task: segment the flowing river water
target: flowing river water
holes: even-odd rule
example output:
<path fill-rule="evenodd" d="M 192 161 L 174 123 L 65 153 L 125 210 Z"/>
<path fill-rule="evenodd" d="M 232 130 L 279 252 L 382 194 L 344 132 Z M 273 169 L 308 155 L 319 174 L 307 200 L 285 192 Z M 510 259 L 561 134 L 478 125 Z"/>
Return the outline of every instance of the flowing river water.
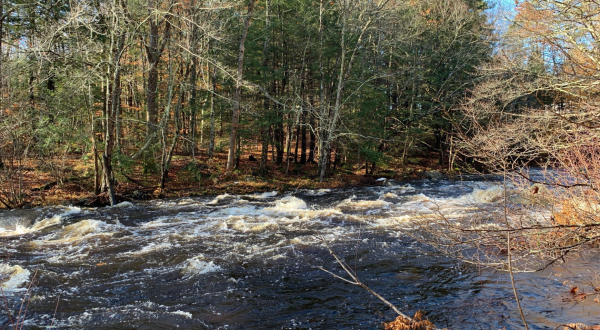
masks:
<path fill-rule="evenodd" d="M 422 310 L 437 326 L 458 329 L 520 329 L 521 325 L 508 275 L 504 272 L 481 268 L 440 254 L 410 237 L 410 222 L 418 216 L 439 210 L 450 216 L 466 216 L 502 196 L 502 189 L 496 183 L 473 180 L 394 182 L 384 186 L 335 190 L 300 190 L 291 192 L 136 202 L 103 208 L 49 207 L 27 210 L 4 211 L 0 213 L 0 278 L 3 296 L 0 311 L 0 329 L 11 328 L 6 306 L 15 314 L 30 282 L 35 276 L 31 297 L 26 302 L 25 328 L 103 329 L 382 329 L 381 323 L 396 318 L 392 311 L 365 290 L 334 278 L 317 267 L 323 267 L 341 276 L 345 275 L 325 246 L 324 241 L 357 272 L 360 279 L 407 314 Z M 573 299 L 569 291 L 573 285 L 592 293 L 597 285 L 600 261 L 591 254 L 576 257 L 539 272 L 516 274 L 516 282 L 531 329 L 553 329 L 560 324 L 575 322 L 600 324 L 600 303 L 594 302 L 594 294 L 583 300 Z"/>

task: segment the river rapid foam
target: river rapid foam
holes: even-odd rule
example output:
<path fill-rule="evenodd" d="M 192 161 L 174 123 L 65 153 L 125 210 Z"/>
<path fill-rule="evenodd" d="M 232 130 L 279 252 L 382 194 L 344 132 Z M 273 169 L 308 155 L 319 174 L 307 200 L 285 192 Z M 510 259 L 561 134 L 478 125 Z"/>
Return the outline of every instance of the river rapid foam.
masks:
<path fill-rule="evenodd" d="M 503 188 L 496 183 L 480 181 L 450 182 L 419 181 L 411 183 L 395 183 L 390 186 L 336 190 L 303 190 L 287 193 L 270 192 L 250 195 L 224 195 L 208 198 L 192 198 L 120 204 L 116 207 L 98 208 L 56 207 L 0 213 L 0 255 L 12 256 L 0 265 L 0 277 L 5 294 L 11 303 L 17 302 L 23 289 L 28 286 L 35 270 L 39 273 L 28 321 L 31 326 L 44 326 L 52 318 L 57 298 L 61 296 L 55 326 L 112 329 L 122 327 L 134 328 L 153 323 L 155 327 L 194 329 L 262 329 L 266 328 L 307 329 L 376 329 L 383 319 L 394 319 L 388 309 L 366 293 L 333 278 L 316 267 L 324 267 L 343 275 L 326 248 L 327 244 L 358 270 L 361 278 L 408 313 L 423 309 L 443 326 L 486 324 L 485 328 L 518 326 L 509 284 L 503 273 L 479 270 L 437 253 L 407 237 L 405 230 L 413 220 L 444 213 L 450 220 L 468 217 L 504 197 Z M 516 279 L 529 289 L 524 299 L 534 302 L 544 301 L 548 310 L 557 307 L 547 299 L 559 299 L 563 285 L 551 270 L 543 275 Z M 544 312 L 532 307 L 528 312 L 543 326 L 571 320 L 559 312 Z M 572 318 L 581 317 L 593 306 L 586 303 L 571 310 Z M 499 315 L 513 315 L 509 317 L 487 317 L 491 307 Z M 596 264 L 591 261 L 578 266 L 591 271 Z M 480 311 L 481 315 L 457 312 L 465 308 Z M 561 273 L 561 281 L 577 281 Z M 0 317 L 0 325 L 7 320 Z"/>

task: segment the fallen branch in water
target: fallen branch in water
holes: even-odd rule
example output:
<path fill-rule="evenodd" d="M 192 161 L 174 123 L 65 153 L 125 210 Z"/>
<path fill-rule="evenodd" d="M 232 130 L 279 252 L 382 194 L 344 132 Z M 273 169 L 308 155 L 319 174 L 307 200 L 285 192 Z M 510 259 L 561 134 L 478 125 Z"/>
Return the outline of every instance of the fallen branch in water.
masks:
<path fill-rule="evenodd" d="M 399 316 L 396 320 L 386 325 L 386 329 L 397 330 L 408 329 L 415 330 L 426 329 L 441 330 L 430 322 L 421 320 L 421 315 L 418 311 L 414 318 L 412 318 L 402 312 L 393 304 L 363 283 L 359 279 L 356 273 L 343 261 L 339 257 L 330 247 L 325 239 L 321 237 L 322 241 L 336 261 L 344 270 L 351 279 L 344 278 L 329 271 L 322 267 L 317 267 L 321 270 L 344 282 L 361 287 L 382 301 L 386 305 L 396 312 Z M 400 324 L 406 327 L 399 327 Z"/>

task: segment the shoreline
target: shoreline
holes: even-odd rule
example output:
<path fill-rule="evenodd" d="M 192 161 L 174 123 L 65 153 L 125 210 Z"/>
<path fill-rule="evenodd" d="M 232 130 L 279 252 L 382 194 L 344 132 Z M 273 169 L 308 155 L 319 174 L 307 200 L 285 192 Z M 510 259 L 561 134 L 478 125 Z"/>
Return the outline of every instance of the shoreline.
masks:
<path fill-rule="evenodd" d="M 126 201 L 166 199 L 189 197 L 216 196 L 226 193 L 235 195 L 259 193 L 271 191 L 289 191 L 297 189 L 334 189 L 378 185 L 378 179 L 382 178 L 399 181 L 410 181 L 422 179 L 434 179 L 449 178 L 469 173 L 463 172 L 449 172 L 438 165 L 430 158 L 421 158 L 419 164 L 408 165 L 393 163 L 382 166 L 373 174 L 366 175 L 364 168 L 356 168 L 345 165 L 338 168 L 327 178 L 322 183 L 313 175 L 316 171 L 316 164 L 291 164 L 287 176 L 282 166 L 273 166 L 267 176 L 255 175 L 256 163 L 248 161 L 241 162 L 239 168 L 229 173 L 222 170 L 222 165 L 217 158 L 211 163 L 198 161 L 194 164 L 187 158 L 182 157 L 173 162 L 165 189 L 157 189 L 158 174 L 145 174 L 142 168 L 122 169 L 117 175 L 116 195 L 118 203 Z M 95 195 L 93 191 L 94 179 L 91 164 L 82 163 L 80 159 L 73 159 L 68 164 L 69 176 L 58 181 L 51 173 L 43 172 L 32 163 L 25 166 L 22 186 L 22 202 L 10 208 L 0 204 L 0 210 L 23 209 L 56 205 L 69 205 L 81 207 L 102 207 L 110 204 L 106 193 Z"/>

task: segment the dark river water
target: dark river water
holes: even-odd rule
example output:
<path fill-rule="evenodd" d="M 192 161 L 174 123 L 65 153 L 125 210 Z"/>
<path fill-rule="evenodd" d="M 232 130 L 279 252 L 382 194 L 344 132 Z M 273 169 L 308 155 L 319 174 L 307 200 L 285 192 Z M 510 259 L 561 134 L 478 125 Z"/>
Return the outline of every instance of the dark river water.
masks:
<path fill-rule="evenodd" d="M 302 190 L 293 192 L 125 203 L 105 208 L 52 207 L 0 212 L 0 274 L 3 296 L 0 312 L 0 329 L 11 329 L 6 304 L 15 317 L 30 281 L 35 278 L 23 328 L 100 329 L 382 329 L 382 321 L 391 321 L 396 316 L 385 305 L 362 289 L 334 278 L 317 267 L 323 267 L 341 276 L 343 272 L 325 246 L 324 241 L 357 272 L 360 279 L 408 315 L 421 310 L 438 326 L 453 329 L 522 329 L 507 273 L 463 263 L 417 242 L 408 235 L 411 220 L 438 208 L 450 217 L 466 216 L 502 195 L 502 189 L 494 183 L 479 181 L 418 181 L 378 187 L 337 190 Z M 568 290 L 574 286 L 590 294 L 599 285 L 600 260 L 592 253 L 576 257 L 539 272 L 515 274 L 526 317 L 532 329 L 554 329 L 557 325 L 574 322 L 600 324 L 600 305 L 592 294 L 583 300 L 574 300 Z"/>

